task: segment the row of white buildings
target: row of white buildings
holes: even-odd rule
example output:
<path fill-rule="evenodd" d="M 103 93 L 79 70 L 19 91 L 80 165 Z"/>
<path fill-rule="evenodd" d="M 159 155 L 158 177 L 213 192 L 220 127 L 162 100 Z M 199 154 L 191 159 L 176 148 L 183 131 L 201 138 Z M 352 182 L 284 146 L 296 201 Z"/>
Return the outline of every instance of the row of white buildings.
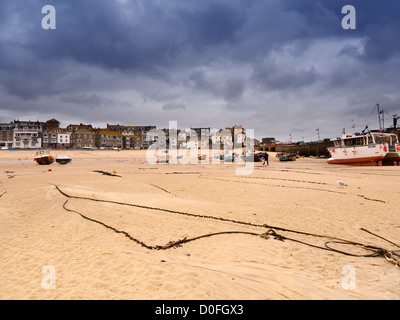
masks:
<path fill-rule="evenodd" d="M 98 148 L 139 149 L 146 149 L 161 137 L 165 138 L 165 143 L 168 148 L 204 149 L 211 148 L 211 145 L 221 145 L 221 147 L 231 147 L 246 143 L 246 134 L 244 129 L 240 126 L 216 130 L 210 130 L 210 128 L 192 128 L 183 130 L 171 129 L 158 129 L 154 126 L 135 126 L 113 125 L 107 124 L 107 128 L 102 129 L 83 124 L 77 125 L 71 124 L 64 128 L 60 128 L 60 122 L 52 118 L 46 122 L 32 121 L 23 121 L 15 120 L 9 123 L 0 123 L 0 149 L 9 149 L 66 148 L 87 148 L 91 149 Z"/>
<path fill-rule="evenodd" d="M 0 123 L 0 149 L 7 149 L 13 148 L 18 149 L 35 149 L 44 147 L 48 147 L 52 145 L 62 147 L 70 147 L 70 138 L 73 131 L 59 128 L 59 121 L 52 119 L 46 122 L 32 121 L 23 121 L 15 120 L 9 123 Z"/>

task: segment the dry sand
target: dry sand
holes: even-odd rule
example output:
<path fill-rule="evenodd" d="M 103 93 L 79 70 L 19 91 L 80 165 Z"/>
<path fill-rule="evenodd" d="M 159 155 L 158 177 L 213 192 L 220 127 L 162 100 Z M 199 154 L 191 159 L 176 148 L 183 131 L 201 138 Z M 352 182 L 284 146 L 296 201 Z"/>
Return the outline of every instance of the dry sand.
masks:
<path fill-rule="evenodd" d="M 265 239 L 247 234 L 225 234 L 204 238 L 166 250 L 149 250 L 104 225 L 125 232 L 148 245 L 164 245 L 171 241 L 224 231 L 242 231 L 262 234 L 268 229 L 132 206 L 71 198 L 65 207 L 76 212 L 63 210 L 67 198 L 58 192 L 55 185 L 70 195 L 100 199 L 202 215 L 219 217 L 342 238 L 391 250 L 400 248 L 359 229 L 364 228 L 400 245 L 400 218 L 399 213 L 400 167 L 357 167 L 328 165 L 324 159 L 302 158 L 290 163 L 279 162 L 271 152 L 269 168 L 257 162 L 251 176 L 236 176 L 233 164 L 150 165 L 145 161 L 145 151 L 58 151 L 51 154 L 69 154 L 74 160 L 65 167 L 56 163 L 49 166 L 40 166 L 33 162 L 34 151 L 6 151 L 0 153 L 0 299 L 376 299 L 400 299 L 400 269 L 382 257 L 353 257 L 287 240 Z M 327 239 L 277 231 L 281 235 L 323 247 Z M 355 288 L 343 287 L 343 279 L 350 274 L 341 272 L 345 266 L 351 266 L 355 272 Z M 46 288 L 48 274 L 42 273 L 44 266 L 53 266 L 55 273 L 55 288 Z M 355 247 L 332 244 L 335 248 L 358 254 L 369 253 Z M 120 177 L 106 176 L 92 170 L 115 171 Z M 336 184 L 337 176 L 349 184 L 343 189 Z M 92 220 L 85 219 L 78 212 Z"/>

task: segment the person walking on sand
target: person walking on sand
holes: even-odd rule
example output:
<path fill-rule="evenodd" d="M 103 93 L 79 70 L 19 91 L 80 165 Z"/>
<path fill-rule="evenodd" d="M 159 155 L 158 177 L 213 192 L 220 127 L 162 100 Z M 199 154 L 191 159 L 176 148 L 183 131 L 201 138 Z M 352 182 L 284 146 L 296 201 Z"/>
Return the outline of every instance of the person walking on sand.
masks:
<path fill-rule="evenodd" d="M 263 165 L 267 164 L 268 166 L 269 164 L 268 158 L 269 156 L 267 152 L 266 151 L 264 154 L 264 161 Z"/>

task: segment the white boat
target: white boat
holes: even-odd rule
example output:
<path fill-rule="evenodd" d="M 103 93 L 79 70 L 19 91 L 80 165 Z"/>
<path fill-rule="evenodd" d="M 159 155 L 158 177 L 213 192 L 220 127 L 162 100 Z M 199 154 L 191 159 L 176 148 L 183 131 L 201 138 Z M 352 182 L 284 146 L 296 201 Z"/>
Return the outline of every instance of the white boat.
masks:
<path fill-rule="evenodd" d="M 400 166 L 400 145 L 396 134 L 377 132 L 367 132 L 369 133 L 356 134 L 343 134 L 341 138 L 332 139 L 334 146 L 327 149 L 332 156 L 326 161 L 330 164 L 366 165 L 394 165 L 395 163 Z"/>
<path fill-rule="evenodd" d="M 56 157 L 56 162 L 60 164 L 67 164 L 71 162 L 72 160 L 70 156 L 66 155 L 60 155 Z"/>

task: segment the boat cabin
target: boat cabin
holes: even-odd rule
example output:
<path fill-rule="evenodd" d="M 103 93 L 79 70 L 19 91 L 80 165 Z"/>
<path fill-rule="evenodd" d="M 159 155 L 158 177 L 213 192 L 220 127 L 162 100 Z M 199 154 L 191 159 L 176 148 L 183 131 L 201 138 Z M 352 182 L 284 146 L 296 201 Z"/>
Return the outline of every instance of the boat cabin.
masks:
<path fill-rule="evenodd" d="M 350 147 L 371 145 L 378 144 L 388 144 L 389 148 L 395 151 L 398 144 L 398 139 L 395 134 L 383 133 L 368 133 L 363 135 L 357 134 L 343 134 L 341 138 L 338 138 L 333 141 L 336 148 L 345 147 Z"/>

